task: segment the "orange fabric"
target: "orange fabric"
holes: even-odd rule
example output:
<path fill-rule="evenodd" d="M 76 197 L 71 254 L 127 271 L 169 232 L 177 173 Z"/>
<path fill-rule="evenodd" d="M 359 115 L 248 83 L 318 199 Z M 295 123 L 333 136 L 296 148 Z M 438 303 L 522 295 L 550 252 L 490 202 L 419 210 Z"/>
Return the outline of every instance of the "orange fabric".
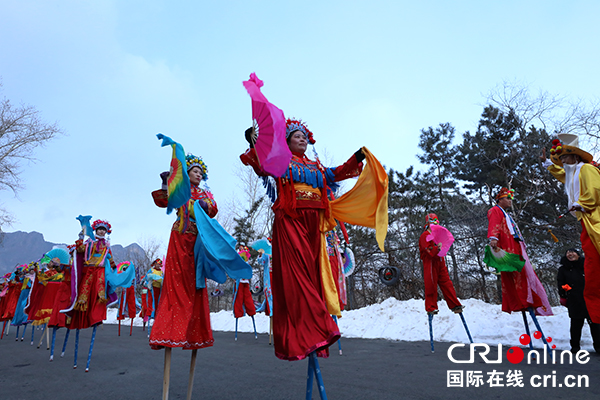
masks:
<path fill-rule="evenodd" d="M 335 224 L 334 219 L 352 224 L 376 229 L 376 236 L 377 242 L 381 250 L 384 251 L 384 241 L 387 234 L 388 222 L 388 177 L 386 171 L 380 163 L 365 146 L 362 151 L 366 158 L 367 164 L 360 176 L 355 186 L 348 192 L 339 198 L 330 202 L 331 206 L 331 216 L 326 230 L 330 230 Z"/>
<path fill-rule="evenodd" d="M 337 288 L 331 270 L 327 248 L 325 233 L 333 228 L 336 224 L 335 219 L 352 224 L 376 229 L 376 238 L 380 249 L 384 252 L 384 243 L 388 226 L 388 177 L 384 168 L 365 146 L 362 150 L 366 157 L 367 164 L 359 177 L 355 186 L 341 197 L 330 202 L 331 211 L 329 220 L 321 217 L 321 242 L 320 255 L 321 275 L 326 304 L 330 314 L 341 317 L 341 313 Z"/>

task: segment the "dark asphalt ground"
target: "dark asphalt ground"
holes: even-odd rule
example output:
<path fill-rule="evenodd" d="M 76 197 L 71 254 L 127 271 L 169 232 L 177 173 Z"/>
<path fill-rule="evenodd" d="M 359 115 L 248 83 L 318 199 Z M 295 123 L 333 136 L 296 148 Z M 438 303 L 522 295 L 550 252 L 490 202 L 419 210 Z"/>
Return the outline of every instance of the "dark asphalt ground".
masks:
<path fill-rule="evenodd" d="M 592 354 L 588 363 L 532 365 L 526 363 L 510 364 L 504 355 L 502 364 L 487 364 L 478 356 L 471 364 L 453 364 L 446 353 L 452 343 L 436 342 L 436 352 L 431 354 L 429 342 L 409 342 L 342 338 L 343 356 L 339 355 L 337 346 L 332 346 L 330 359 L 319 359 L 328 399 L 488 399 L 502 398 L 553 399 L 600 399 L 600 356 Z M 133 336 L 129 337 L 129 326 L 122 328 L 121 337 L 117 336 L 117 324 L 98 327 L 90 371 L 86 374 L 85 367 L 92 329 L 81 331 L 77 370 L 73 369 L 74 331 L 70 336 L 65 358 L 59 357 L 66 330 L 58 330 L 54 362 L 48 362 L 50 352 L 44 346 L 36 348 L 42 331 L 36 331 L 35 345 L 31 346 L 29 328 L 24 342 L 16 342 L 14 328 L 0 342 L 0 400 L 33 399 L 161 399 L 164 352 L 149 349 L 147 335 L 138 327 L 134 327 Z M 241 333 L 236 343 L 233 332 L 214 332 L 215 346 L 198 351 L 193 399 L 305 399 L 307 360 L 288 362 L 277 359 L 264 333 L 256 341 L 253 335 Z M 172 355 L 170 399 L 186 399 L 191 352 L 174 349 Z M 481 371 L 484 380 L 481 387 L 448 387 L 448 370 L 469 371 Z M 514 370 L 522 370 L 524 387 L 490 387 L 487 373 L 495 370 L 505 374 Z M 589 388 L 558 387 L 568 374 L 589 376 Z M 552 386 L 553 375 L 557 387 L 533 387 L 530 380 L 533 375 L 548 375 L 547 385 Z M 468 348 L 463 348 L 452 352 L 456 359 L 469 359 Z M 497 346 L 490 353 L 490 359 L 497 359 Z M 313 399 L 319 399 L 316 385 L 313 391 Z"/>

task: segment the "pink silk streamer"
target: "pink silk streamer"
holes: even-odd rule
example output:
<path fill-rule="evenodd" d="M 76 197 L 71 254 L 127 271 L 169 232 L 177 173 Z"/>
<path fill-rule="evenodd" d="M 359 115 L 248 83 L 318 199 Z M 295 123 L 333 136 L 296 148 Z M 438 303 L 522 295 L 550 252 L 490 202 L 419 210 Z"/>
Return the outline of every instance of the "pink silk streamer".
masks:
<path fill-rule="evenodd" d="M 252 105 L 253 127 L 258 135 L 255 147 L 259 161 L 263 170 L 276 177 L 282 176 L 286 171 L 292 156 L 286 141 L 286 124 L 283 111 L 270 103 L 262 93 L 260 89 L 263 85 L 263 81 L 257 78 L 256 74 L 252 73 L 249 80 L 242 82 L 252 100 Z"/>
<path fill-rule="evenodd" d="M 426 240 L 430 241 L 430 240 L 437 244 L 438 243 L 442 244 L 440 251 L 438 253 L 438 257 L 445 257 L 445 256 L 452 245 L 454 241 L 453 235 L 445 228 L 439 225 L 431 224 L 429 227 L 431 231 L 431 235 L 427 236 Z"/>

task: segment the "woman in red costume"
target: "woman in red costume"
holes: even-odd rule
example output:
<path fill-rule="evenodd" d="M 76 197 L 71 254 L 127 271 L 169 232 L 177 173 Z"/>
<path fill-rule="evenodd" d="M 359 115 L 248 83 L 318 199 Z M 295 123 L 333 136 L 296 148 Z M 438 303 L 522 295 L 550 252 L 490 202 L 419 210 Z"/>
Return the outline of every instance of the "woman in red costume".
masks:
<path fill-rule="evenodd" d="M 328 310 L 321 274 L 321 249 L 326 250 L 321 241 L 320 221 L 323 216 L 329 217 L 328 190 L 337 188 L 336 182 L 360 175 L 364 155 L 360 149 L 344 164 L 335 168 L 324 168 L 319 161 L 310 160 L 305 154 L 308 143 L 314 144 L 313 135 L 303 122 L 287 119 L 286 124 L 286 136 L 288 145 L 293 155 L 285 176 L 275 177 L 277 184 L 277 199 L 273 206 L 275 215 L 273 229 L 272 279 L 274 347 L 277 358 L 291 361 L 303 359 L 316 350 L 318 356 L 328 357 L 328 347 L 339 339 L 340 333 Z M 255 149 L 251 148 L 239 157 L 244 164 L 252 166 L 256 173 L 261 176 L 267 175 L 260 166 Z"/>
<path fill-rule="evenodd" d="M 442 246 L 426 238 L 431 235 L 430 224 L 439 225 L 439 221 L 436 214 L 431 213 L 426 215 L 426 223 L 424 232 L 420 235 L 419 244 L 420 255 L 423 263 L 423 272 L 425 291 L 425 306 L 427 314 L 437 314 L 439 310 L 437 305 L 438 293 L 438 285 L 441 290 L 448 307 L 455 313 L 460 313 L 464 308 L 458 299 L 453 285 L 450 279 L 447 266 L 444 257 L 437 256 Z"/>
<path fill-rule="evenodd" d="M 522 235 L 518 227 L 512 218 L 507 212 L 512 206 L 512 200 L 514 196 L 514 191 L 503 187 L 496 196 L 497 205 L 488 210 L 488 232 L 489 246 L 496 251 L 501 249 L 508 253 L 519 256 L 521 270 L 501 271 L 502 291 L 502 311 L 509 313 L 514 312 L 524 311 L 530 308 L 536 309 L 537 313 L 543 315 L 553 315 L 545 291 L 531 265 L 525 249 L 526 249 Z"/>
<path fill-rule="evenodd" d="M 97 220 L 92 223 L 92 228 L 95 232 L 95 238 L 88 240 L 84 243 L 81 239 L 76 242 L 77 246 L 76 250 L 78 254 L 83 254 L 84 260 L 82 276 L 79 280 L 77 298 L 72 314 L 71 329 L 84 329 L 95 326 L 102 323 L 107 318 L 107 307 L 108 297 L 106 291 L 106 281 L 105 264 L 109 263 L 111 268 L 114 270 L 116 266 L 109 243 L 105 236 L 112 233 L 111 226 L 109 222 L 101 220 Z"/>
<path fill-rule="evenodd" d="M 186 217 L 182 207 L 177 210 L 177 219 L 172 227 L 165 263 L 165 270 L 161 295 L 150 336 L 150 346 L 154 349 L 180 347 L 193 350 L 213 346 L 213 337 L 210 322 L 210 315 L 207 288 L 196 289 L 196 269 L 194 255 L 194 248 L 198 232 L 193 212 L 193 203 L 198 202 L 204 211 L 212 219 L 218 212 L 217 205 L 211 193 L 202 189 L 198 186 L 200 182 L 207 179 L 207 167 L 201 158 L 191 155 L 186 155 L 187 170 L 191 185 L 191 197 L 188 202 L 189 220 L 186 224 Z M 152 194 L 156 205 L 163 208 L 167 207 L 168 196 L 166 184 L 168 174 L 162 173 L 163 187 Z M 183 232 L 179 231 L 185 224 L 188 228 Z"/>

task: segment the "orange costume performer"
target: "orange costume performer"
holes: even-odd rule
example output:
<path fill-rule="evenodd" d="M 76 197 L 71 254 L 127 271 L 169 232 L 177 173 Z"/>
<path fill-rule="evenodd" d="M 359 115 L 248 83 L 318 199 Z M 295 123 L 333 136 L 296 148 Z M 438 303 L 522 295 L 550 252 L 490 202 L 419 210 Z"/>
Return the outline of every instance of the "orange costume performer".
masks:
<path fill-rule="evenodd" d="M 569 205 L 569 211 L 580 221 L 582 228 L 581 239 L 582 249 L 585 254 L 584 268 L 585 278 L 584 297 L 587 309 L 593 323 L 600 323 L 600 190 L 600 171 L 593 161 L 593 156 L 578 147 L 578 136 L 570 134 L 559 134 L 557 139 L 553 140 L 553 146 L 551 150 L 551 157 L 552 163 L 548 162 L 545 165 L 552 175 L 565 185 L 565 191 L 568 197 Z M 570 154 L 579 156 L 579 161 L 574 164 L 563 164 L 561 157 Z"/>

